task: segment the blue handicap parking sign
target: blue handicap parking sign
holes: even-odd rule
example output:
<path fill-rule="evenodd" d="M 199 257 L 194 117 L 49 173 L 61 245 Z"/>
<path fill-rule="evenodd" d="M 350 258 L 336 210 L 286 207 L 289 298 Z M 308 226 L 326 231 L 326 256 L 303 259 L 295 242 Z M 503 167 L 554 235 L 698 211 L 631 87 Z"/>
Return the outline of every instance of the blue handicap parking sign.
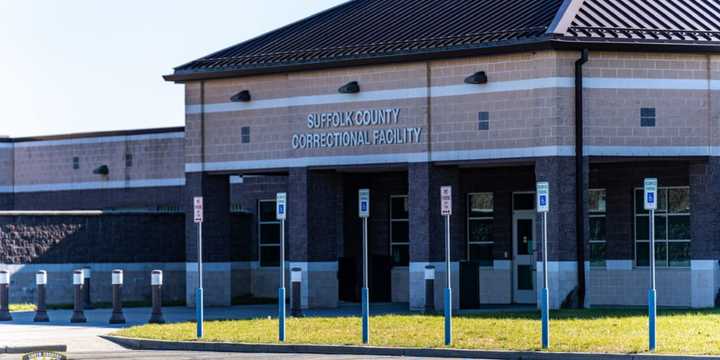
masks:
<path fill-rule="evenodd" d="M 547 204 L 547 197 L 543 195 L 541 195 L 540 198 L 540 205 L 542 206 L 546 206 Z"/>
<path fill-rule="evenodd" d="M 367 204 L 366 202 L 362 202 L 361 205 L 361 210 L 363 211 L 367 211 Z"/>
<path fill-rule="evenodd" d="M 647 202 L 651 204 L 655 202 L 654 197 L 654 193 L 650 192 L 651 193 L 647 193 Z"/>
<path fill-rule="evenodd" d="M 285 212 L 284 209 L 284 205 L 280 204 L 278 208 L 279 213 L 282 214 Z"/>

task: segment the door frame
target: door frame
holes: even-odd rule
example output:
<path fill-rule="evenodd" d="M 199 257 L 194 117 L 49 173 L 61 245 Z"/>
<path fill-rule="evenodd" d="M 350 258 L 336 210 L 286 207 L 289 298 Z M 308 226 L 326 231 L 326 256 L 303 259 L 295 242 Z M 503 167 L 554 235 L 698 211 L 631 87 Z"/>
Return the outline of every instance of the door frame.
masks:
<path fill-rule="evenodd" d="M 517 194 L 534 194 L 534 192 L 513 192 L 513 199 L 512 224 L 512 251 L 511 284 L 512 303 L 519 304 L 537 304 L 537 276 L 536 272 L 537 268 L 536 262 L 537 246 L 538 242 L 537 235 L 537 217 L 536 210 L 514 210 L 514 196 Z M 520 255 L 529 258 L 520 262 L 518 252 L 517 226 L 518 220 L 532 220 L 532 225 L 533 253 L 530 255 Z M 533 274 L 532 278 L 533 284 L 533 290 L 518 290 L 518 272 L 517 267 L 520 265 L 530 265 L 533 269 Z"/>

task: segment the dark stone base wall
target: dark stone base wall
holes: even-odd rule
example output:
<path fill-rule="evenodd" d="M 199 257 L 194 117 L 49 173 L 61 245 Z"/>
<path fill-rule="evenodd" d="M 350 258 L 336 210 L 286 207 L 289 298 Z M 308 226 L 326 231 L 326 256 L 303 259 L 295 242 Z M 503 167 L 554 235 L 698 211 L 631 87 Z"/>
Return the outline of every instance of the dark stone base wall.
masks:
<path fill-rule="evenodd" d="M 11 194 L 0 193 L 0 211 L 3 210 L 12 210 L 14 207 L 14 196 L 15 195 Z"/>
<path fill-rule="evenodd" d="M 74 216 L 0 216 L 0 263 L 11 264 L 54 263 L 164 263 L 185 261 L 183 224 L 185 217 L 181 214 L 139 214 L 135 215 Z"/>
<path fill-rule="evenodd" d="M 634 190 L 643 187 L 644 177 L 658 177 L 659 186 L 689 186 L 689 163 L 685 161 L 665 161 L 645 161 L 616 163 L 590 163 L 590 188 L 605 189 L 607 197 L 607 213 L 606 217 L 607 241 L 607 260 L 623 260 L 634 259 Z M 694 208 L 691 203 L 692 212 L 699 210 Z"/>
<path fill-rule="evenodd" d="M 173 187 L 132 188 L 126 189 L 82 190 L 62 191 L 18 193 L 14 195 L 14 210 L 91 210 L 158 207 L 182 209 L 183 187 L 179 186 Z M 2 195 L 0 195 L 0 207 L 2 200 Z"/>

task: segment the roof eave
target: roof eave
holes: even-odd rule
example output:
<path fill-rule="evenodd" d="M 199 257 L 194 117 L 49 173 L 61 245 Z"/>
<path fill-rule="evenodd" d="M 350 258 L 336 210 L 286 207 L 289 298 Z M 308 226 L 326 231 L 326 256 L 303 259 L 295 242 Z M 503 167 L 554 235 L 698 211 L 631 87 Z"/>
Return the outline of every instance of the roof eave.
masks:
<path fill-rule="evenodd" d="M 431 50 L 426 50 L 421 52 L 399 53 L 390 55 L 370 56 L 320 61 L 288 63 L 254 66 L 236 69 L 212 71 L 203 70 L 199 71 L 175 71 L 175 73 L 163 76 L 164 80 L 179 83 L 194 81 L 268 74 L 314 70 L 354 66 L 372 65 L 414 61 L 422 61 L 479 55 L 548 49 L 553 36 L 549 35 L 545 35 L 528 39 L 505 41 L 482 46 L 477 46 L 462 48 Z"/>
<path fill-rule="evenodd" d="M 559 50 L 574 50 L 586 48 L 591 50 L 612 51 L 641 52 L 668 52 L 691 53 L 703 52 L 720 53 L 720 42 L 716 43 L 691 42 L 687 41 L 652 41 L 644 39 L 595 39 L 562 37 L 556 37 L 552 42 L 553 48 Z"/>

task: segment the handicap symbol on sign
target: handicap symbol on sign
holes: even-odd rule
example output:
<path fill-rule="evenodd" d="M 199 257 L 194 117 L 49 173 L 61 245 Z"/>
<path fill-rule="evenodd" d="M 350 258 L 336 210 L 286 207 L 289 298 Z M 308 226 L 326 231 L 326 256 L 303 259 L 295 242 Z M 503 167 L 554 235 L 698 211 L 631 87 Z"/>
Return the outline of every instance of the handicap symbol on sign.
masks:
<path fill-rule="evenodd" d="M 361 207 L 362 211 L 366 211 L 367 209 L 367 204 L 368 203 L 365 202 L 361 203 Z"/>
<path fill-rule="evenodd" d="M 279 205 L 279 209 L 278 209 L 280 214 L 283 214 L 284 212 L 284 205 L 280 204 L 282 205 Z"/>
<path fill-rule="evenodd" d="M 652 193 L 648 193 L 647 196 L 647 202 L 652 204 L 653 202 L 654 204 L 654 194 Z"/>
<path fill-rule="evenodd" d="M 541 197 L 540 195 L 540 205 L 542 206 L 546 206 L 547 204 L 547 200 L 546 196 L 542 195 Z"/>

